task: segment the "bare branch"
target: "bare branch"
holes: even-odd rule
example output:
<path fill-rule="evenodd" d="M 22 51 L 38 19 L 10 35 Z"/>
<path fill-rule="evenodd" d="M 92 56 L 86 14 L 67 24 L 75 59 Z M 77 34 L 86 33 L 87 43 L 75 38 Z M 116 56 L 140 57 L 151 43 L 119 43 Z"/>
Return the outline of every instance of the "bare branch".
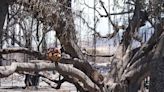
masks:
<path fill-rule="evenodd" d="M 124 11 L 117 13 L 109 13 L 105 15 L 101 14 L 97 9 L 95 9 L 87 4 L 86 4 L 85 0 L 84 1 L 84 5 L 85 5 L 89 8 L 94 10 L 98 13 L 100 17 L 109 17 L 109 15 L 119 15 L 131 13 L 133 12 L 133 9 L 132 9 L 128 11 Z"/>
<path fill-rule="evenodd" d="M 44 77 L 43 78 L 42 80 L 48 84 L 53 88 L 58 89 L 62 86 L 60 85 L 66 81 L 65 78 L 64 78 L 60 80 L 55 80 L 51 78 L 50 78 L 47 76 L 40 74 L 39 75 L 40 77 Z M 56 86 L 52 85 L 52 81 L 54 84 L 54 82 L 58 85 Z M 44 80 L 44 78 L 45 78 L 45 79 Z"/>
<path fill-rule="evenodd" d="M 115 25 L 112 21 L 107 10 L 104 5 L 104 3 L 100 0 L 100 3 L 102 7 L 106 13 L 110 22 L 111 22 L 112 26 L 116 28 L 114 29 L 118 29 L 115 27 Z"/>
<path fill-rule="evenodd" d="M 115 13 L 111 13 L 107 15 L 102 15 L 99 17 L 108 17 L 108 15 L 121 15 L 131 13 L 133 12 L 133 9 L 132 9 L 128 11 L 126 11 Z"/>
<path fill-rule="evenodd" d="M 87 56 L 96 57 L 113 57 L 115 55 L 98 55 L 86 54 Z"/>
<path fill-rule="evenodd" d="M 32 55 L 40 59 L 45 59 L 46 58 L 44 54 L 42 54 L 39 52 L 27 49 L 28 48 L 8 48 L 4 49 L 0 49 L 0 54 L 4 54 L 17 53 L 23 53 L 27 54 Z"/>

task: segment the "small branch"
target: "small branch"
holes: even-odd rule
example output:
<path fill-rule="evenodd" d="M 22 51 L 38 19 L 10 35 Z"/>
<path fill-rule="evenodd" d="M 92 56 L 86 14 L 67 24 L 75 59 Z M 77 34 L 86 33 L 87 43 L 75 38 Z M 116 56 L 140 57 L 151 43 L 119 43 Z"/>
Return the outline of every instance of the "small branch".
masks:
<path fill-rule="evenodd" d="M 127 0 L 126 4 L 133 5 L 135 6 L 135 4 L 131 2 L 128 2 Z"/>
<path fill-rule="evenodd" d="M 54 85 L 54 83 L 48 79 L 46 78 L 42 78 L 42 82 L 43 81 L 46 83 L 52 88 L 56 89 L 56 85 Z"/>
<path fill-rule="evenodd" d="M 100 15 L 98 16 L 103 16 L 97 9 L 90 6 L 85 2 L 85 0 L 84 1 L 84 5 L 85 5 L 89 8 L 94 10 Z"/>
<path fill-rule="evenodd" d="M 32 50 L 30 50 L 26 48 L 7 48 L 5 49 L 0 49 L 0 54 L 4 54 L 17 53 L 23 53 L 27 54 L 32 55 L 40 59 L 44 59 L 43 58 L 45 59 L 46 58 L 44 54 L 42 54 L 39 52 Z"/>
<path fill-rule="evenodd" d="M 113 22 L 111 19 L 109 14 L 107 10 L 104 5 L 103 1 L 100 0 L 100 3 L 105 12 L 108 17 L 108 19 L 112 25 L 113 27 L 114 32 L 111 34 L 109 34 L 108 33 L 107 38 L 111 38 L 115 36 L 118 32 L 119 31 L 119 27 L 115 24 Z"/>
<path fill-rule="evenodd" d="M 84 19 L 86 18 L 81 17 L 83 16 L 77 15 L 78 17 L 82 19 L 83 23 L 85 23 L 87 27 L 91 29 L 93 32 L 94 30 L 94 28 L 89 25 L 89 23 Z"/>
<path fill-rule="evenodd" d="M 115 55 L 98 55 L 86 54 L 87 56 L 96 57 L 113 57 Z"/>
<path fill-rule="evenodd" d="M 99 15 L 101 17 L 110 17 L 107 15 L 120 15 L 130 13 L 134 12 L 133 11 L 133 9 L 129 10 L 130 11 L 125 11 L 117 13 L 109 13 L 105 15 L 101 14 L 96 8 L 95 10 Z M 86 4 L 85 0 L 84 1 L 84 5 L 85 5 L 89 8 L 94 10 L 94 8 L 90 6 L 87 4 Z"/>
<path fill-rule="evenodd" d="M 100 15 L 100 17 L 108 17 L 108 15 L 121 15 L 131 13 L 134 11 L 132 9 L 128 11 L 126 11 L 115 13 L 111 13 L 107 15 Z"/>
<path fill-rule="evenodd" d="M 104 3 L 100 0 L 100 3 L 106 14 L 107 14 L 108 18 L 114 28 L 115 26 L 115 25 L 112 21 L 110 17 L 108 12 L 107 11 L 107 10 L 104 5 Z"/>
<path fill-rule="evenodd" d="M 6 38 L 4 39 L 4 41 L 9 39 L 7 38 L 11 39 L 13 39 L 15 42 L 16 43 L 21 47 L 25 47 L 21 42 L 16 39 L 16 37 L 13 37 L 6 33 L 5 32 L 5 36 Z M 5 29 L 5 31 L 6 31 L 6 30 Z"/>
<path fill-rule="evenodd" d="M 62 82 L 63 84 L 66 80 L 64 78 L 61 80 L 55 80 L 44 75 L 39 74 L 39 76 L 44 77 L 42 78 L 47 78 L 42 80 L 51 86 L 51 87 L 56 89 L 60 89 Z M 51 84 L 53 82 L 57 84 L 57 86 L 55 86 Z"/>

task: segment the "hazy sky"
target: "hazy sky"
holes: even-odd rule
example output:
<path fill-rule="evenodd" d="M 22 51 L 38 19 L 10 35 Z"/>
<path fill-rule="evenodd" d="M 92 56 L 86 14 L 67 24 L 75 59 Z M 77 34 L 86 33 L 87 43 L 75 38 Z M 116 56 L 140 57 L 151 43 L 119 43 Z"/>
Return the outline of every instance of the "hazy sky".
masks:
<path fill-rule="evenodd" d="M 95 6 L 94 5 L 94 0 L 78 0 L 74 1 L 73 2 L 73 8 L 76 13 L 77 11 L 82 10 L 83 12 L 82 17 L 86 19 L 86 20 L 90 25 L 92 28 L 94 23 L 93 20 L 94 22 L 94 16 L 93 18 L 94 12 L 94 10 L 90 8 L 86 7 L 86 4 L 85 6 L 84 2 L 91 7 Z M 100 32 L 102 36 L 103 35 L 107 35 L 105 34 L 109 33 L 113 32 L 112 27 L 108 21 L 108 18 L 100 18 L 100 17 L 96 11 L 96 15 L 99 19 L 99 21 L 97 25 L 96 31 Z M 114 0 L 101 0 L 104 2 L 105 6 L 109 13 L 109 10 L 111 14 L 112 13 L 121 12 L 122 9 L 120 7 L 120 9 L 115 7 L 113 8 L 112 9 L 113 5 L 113 1 L 116 1 Z M 86 31 L 91 31 L 90 29 L 86 28 L 86 25 L 81 22 L 80 21 L 80 19 L 76 19 L 75 22 L 77 25 L 77 30 L 82 30 L 81 33 L 84 38 L 86 34 L 87 36 L 88 32 Z M 96 8 L 100 13 L 105 15 L 106 14 L 104 10 L 103 10 L 99 4 L 99 0 L 95 0 L 95 2 L 97 2 Z M 111 16 L 112 21 L 114 18 L 114 17 L 118 19 L 120 18 L 120 20 L 122 20 L 120 17 L 121 16 Z M 121 6 L 123 6 L 123 2 L 122 1 L 124 0 L 119 0 L 119 3 L 117 3 Z M 120 21 L 119 25 L 122 22 Z M 109 8 L 110 5 L 110 10 Z M 81 23 L 81 26 L 80 24 Z"/>

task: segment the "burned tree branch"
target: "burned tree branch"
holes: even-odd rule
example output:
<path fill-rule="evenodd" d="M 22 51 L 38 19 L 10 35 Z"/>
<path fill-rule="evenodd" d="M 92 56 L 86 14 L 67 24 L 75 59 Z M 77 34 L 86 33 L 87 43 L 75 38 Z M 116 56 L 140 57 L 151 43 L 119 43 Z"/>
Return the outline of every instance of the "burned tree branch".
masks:
<path fill-rule="evenodd" d="M 79 70 L 73 67 L 68 65 L 62 64 L 59 63 L 57 67 L 55 64 L 51 63 L 12 63 L 12 65 L 10 66 L 1 66 L 0 69 L 0 76 L 1 78 L 9 76 L 15 72 L 19 72 L 24 71 L 28 72 L 35 71 L 53 70 L 55 70 L 62 74 L 63 75 L 69 75 L 78 79 L 82 82 L 87 89 L 95 92 L 99 90 L 98 86 L 97 86 L 91 81 L 89 77 Z M 35 60 L 33 61 L 40 62 L 39 60 Z"/>
<path fill-rule="evenodd" d="M 62 58 L 60 62 L 64 64 L 73 64 L 74 67 L 82 71 L 90 78 L 91 78 L 92 81 L 98 85 L 100 85 L 103 80 L 103 76 L 99 73 L 95 71 L 98 71 L 92 67 L 89 63 L 84 61 L 85 60 L 77 59 L 72 59 Z M 0 54 L 4 54 L 17 53 L 23 53 L 35 56 L 36 58 L 43 59 L 43 60 L 47 59 L 46 56 L 46 55 L 36 51 L 25 49 L 27 48 L 8 48 L 6 49 L 2 49 L 0 50 Z M 37 63 L 38 62 L 32 61 L 33 62 Z"/>

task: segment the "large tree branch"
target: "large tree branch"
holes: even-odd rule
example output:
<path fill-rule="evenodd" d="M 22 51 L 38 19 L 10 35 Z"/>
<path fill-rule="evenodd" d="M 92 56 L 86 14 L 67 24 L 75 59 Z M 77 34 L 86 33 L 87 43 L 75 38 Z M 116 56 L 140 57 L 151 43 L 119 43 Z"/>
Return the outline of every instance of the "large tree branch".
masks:
<path fill-rule="evenodd" d="M 126 79 L 130 80 L 132 82 L 140 81 L 139 84 L 141 81 L 145 76 L 145 75 L 149 74 L 150 71 L 153 65 L 153 63 L 158 61 L 159 59 L 164 57 L 163 52 L 164 52 L 163 48 L 164 42 L 163 43 L 164 39 L 164 31 L 160 37 L 159 36 L 159 41 L 154 48 L 151 49 L 151 51 L 139 59 L 131 65 L 128 67 L 127 68 L 124 73 L 122 78 L 124 79 L 122 80 Z"/>
<path fill-rule="evenodd" d="M 83 60 L 77 59 L 72 59 L 62 58 L 60 62 L 64 64 L 73 64 L 74 67 L 82 71 L 91 78 L 92 81 L 99 85 L 103 80 L 101 79 L 102 75 L 95 71 L 98 71 L 93 68 L 92 67 L 88 62 L 84 62 Z M 31 50 L 29 50 L 26 48 L 9 48 L 5 49 L 0 49 L 0 54 L 4 54 L 17 53 L 21 53 L 28 54 L 34 56 L 39 59 L 43 59 L 43 60 L 47 59 L 45 54 L 43 54 L 39 52 Z"/>
<path fill-rule="evenodd" d="M 0 76 L 1 78 L 6 77 L 14 73 L 15 72 L 20 72 L 24 71 L 28 72 L 37 71 L 54 70 L 55 70 L 62 74 L 63 75 L 69 75 L 78 79 L 82 82 L 87 89 L 93 92 L 95 92 L 99 90 L 99 88 L 91 81 L 89 77 L 79 70 L 71 66 L 63 64 L 60 64 L 60 63 L 56 66 L 55 64 L 51 63 L 12 63 L 11 66 L 1 66 L 0 69 Z M 36 62 L 41 62 L 38 60 L 33 60 Z M 43 62 L 45 61 L 40 61 Z"/>

